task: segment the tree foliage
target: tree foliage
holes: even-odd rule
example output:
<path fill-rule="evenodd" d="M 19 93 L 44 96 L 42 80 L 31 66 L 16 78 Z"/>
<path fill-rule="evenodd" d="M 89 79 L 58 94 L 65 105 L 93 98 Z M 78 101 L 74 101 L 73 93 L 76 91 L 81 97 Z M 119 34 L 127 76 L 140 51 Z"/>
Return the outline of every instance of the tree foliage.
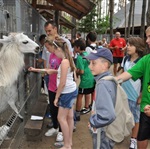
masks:
<path fill-rule="evenodd" d="M 98 18 L 98 13 L 96 7 L 90 12 L 90 13 L 79 21 L 78 24 L 77 30 L 84 33 L 87 33 L 94 30 L 95 31 L 99 34 L 100 33 L 104 33 L 106 32 L 108 27 L 109 27 L 109 19 L 108 15 L 103 18 Z"/>

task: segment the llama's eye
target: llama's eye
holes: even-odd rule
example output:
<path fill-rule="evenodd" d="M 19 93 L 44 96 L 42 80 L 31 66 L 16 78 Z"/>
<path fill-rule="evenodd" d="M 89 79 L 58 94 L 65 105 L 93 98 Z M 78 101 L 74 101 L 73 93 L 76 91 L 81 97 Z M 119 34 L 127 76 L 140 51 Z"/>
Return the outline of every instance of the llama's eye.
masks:
<path fill-rule="evenodd" d="M 21 43 L 26 44 L 29 43 L 27 42 L 29 41 L 25 41 Z"/>

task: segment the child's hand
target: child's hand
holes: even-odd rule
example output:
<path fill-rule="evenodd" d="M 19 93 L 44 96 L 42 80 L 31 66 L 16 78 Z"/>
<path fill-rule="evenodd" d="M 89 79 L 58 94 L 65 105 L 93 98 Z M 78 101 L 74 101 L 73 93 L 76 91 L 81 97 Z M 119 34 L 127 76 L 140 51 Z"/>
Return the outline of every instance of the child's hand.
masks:
<path fill-rule="evenodd" d="M 90 130 L 91 127 L 90 122 L 88 122 L 88 127 Z"/>
<path fill-rule="evenodd" d="M 94 115 L 96 113 L 93 111 L 91 111 L 91 115 Z"/>
<path fill-rule="evenodd" d="M 144 113 L 148 116 L 150 117 L 150 105 L 146 105 L 144 109 Z"/>
<path fill-rule="evenodd" d="M 97 130 L 97 129 L 93 127 L 91 127 L 90 122 L 88 122 L 88 126 L 89 130 L 91 130 L 93 133 L 98 133 L 96 132 Z"/>
<path fill-rule="evenodd" d="M 29 71 L 34 71 L 34 68 L 33 67 L 29 67 L 28 70 Z"/>
<path fill-rule="evenodd" d="M 146 105 L 144 108 L 144 112 L 146 110 L 149 110 L 150 109 L 150 105 Z"/>
<path fill-rule="evenodd" d="M 58 101 L 57 97 L 54 101 L 54 104 L 57 108 L 58 106 Z"/>

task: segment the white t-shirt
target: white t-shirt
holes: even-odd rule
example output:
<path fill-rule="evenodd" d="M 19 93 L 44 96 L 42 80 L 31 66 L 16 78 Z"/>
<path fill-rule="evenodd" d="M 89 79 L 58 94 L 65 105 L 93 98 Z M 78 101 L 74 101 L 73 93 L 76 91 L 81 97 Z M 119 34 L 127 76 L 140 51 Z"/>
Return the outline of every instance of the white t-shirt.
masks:
<path fill-rule="evenodd" d="M 91 47 L 87 46 L 85 50 L 89 55 L 93 49 Z M 96 45 L 97 44 L 93 43 L 89 46 L 96 47 Z"/>
<path fill-rule="evenodd" d="M 76 90 L 77 87 L 75 81 L 73 79 L 73 72 L 70 71 L 70 68 L 68 68 L 68 71 L 66 79 L 66 83 L 64 88 L 62 92 L 62 93 L 66 94 L 64 93 L 70 93 Z M 60 71 L 61 68 L 61 64 L 58 69 L 57 80 L 57 88 L 60 82 L 61 70 Z"/>
<path fill-rule="evenodd" d="M 142 80 L 138 79 L 135 81 L 131 79 L 128 79 L 130 80 L 124 82 L 123 84 L 122 82 L 122 86 L 126 93 L 128 97 L 128 99 L 135 101 L 137 100 L 137 96 L 139 96 L 141 89 L 141 81 Z M 129 60 L 131 59 L 127 59 L 125 62 L 125 65 L 124 62 L 125 56 L 124 58 L 121 65 L 124 69 L 124 71 L 126 71 L 133 67 L 136 63 L 131 61 Z"/>
<path fill-rule="evenodd" d="M 66 38 L 62 36 L 61 37 L 67 44 L 69 51 L 70 51 L 72 56 L 73 56 L 73 49 L 71 44 L 69 40 Z"/>
<path fill-rule="evenodd" d="M 46 67 L 49 68 L 49 61 L 50 53 L 46 48 L 45 46 L 44 46 L 42 54 L 42 59 L 46 61 Z"/>

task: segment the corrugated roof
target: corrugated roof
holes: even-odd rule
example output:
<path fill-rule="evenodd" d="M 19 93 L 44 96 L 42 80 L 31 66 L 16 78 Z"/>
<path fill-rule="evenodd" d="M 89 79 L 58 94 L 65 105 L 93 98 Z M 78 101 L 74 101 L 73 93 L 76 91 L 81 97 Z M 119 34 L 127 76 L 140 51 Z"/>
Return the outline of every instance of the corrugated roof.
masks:
<path fill-rule="evenodd" d="M 125 8 L 122 8 L 122 9 L 118 11 L 118 12 L 114 14 L 114 22 L 113 29 L 120 28 L 125 28 Z M 135 27 L 140 26 L 141 26 L 141 20 L 142 8 L 143 0 L 137 0 L 135 1 L 135 5 L 134 20 L 134 25 Z M 129 2 L 126 6 L 126 26 L 128 26 L 128 20 L 130 5 L 130 4 Z M 147 24 L 145 21 L 145 25 Z"/>

